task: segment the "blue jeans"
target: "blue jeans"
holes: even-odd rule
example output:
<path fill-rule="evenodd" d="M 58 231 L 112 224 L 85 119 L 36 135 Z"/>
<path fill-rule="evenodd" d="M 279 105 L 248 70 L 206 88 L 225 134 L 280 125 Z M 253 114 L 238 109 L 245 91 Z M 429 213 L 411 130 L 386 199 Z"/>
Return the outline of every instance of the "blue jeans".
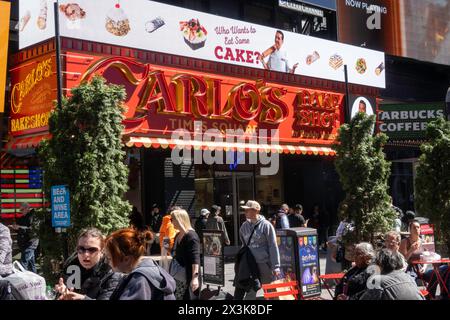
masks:
<path fill-rule="evenodd" d="M 21 254 L 21 263 L 26 270 L 36 273 L 35 259 L 35 249 L 31 248 L 26 248 Z"/>

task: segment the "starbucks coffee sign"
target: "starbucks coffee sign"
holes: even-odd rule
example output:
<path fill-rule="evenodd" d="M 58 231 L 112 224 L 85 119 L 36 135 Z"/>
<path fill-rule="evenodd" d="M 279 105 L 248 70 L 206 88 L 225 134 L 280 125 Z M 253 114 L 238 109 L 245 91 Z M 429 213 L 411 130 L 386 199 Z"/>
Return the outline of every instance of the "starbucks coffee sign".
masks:
<path fill-rule="evenodd" d="M 425 134 L 428 123 L 440 117 L 444 117 L 444 103 L 427 103 L 423 104 L 395 104 L 379 105 L 378 124 L 379 131 L 385 133 L 393 140 L 420 140 L 425 139 Z"/>

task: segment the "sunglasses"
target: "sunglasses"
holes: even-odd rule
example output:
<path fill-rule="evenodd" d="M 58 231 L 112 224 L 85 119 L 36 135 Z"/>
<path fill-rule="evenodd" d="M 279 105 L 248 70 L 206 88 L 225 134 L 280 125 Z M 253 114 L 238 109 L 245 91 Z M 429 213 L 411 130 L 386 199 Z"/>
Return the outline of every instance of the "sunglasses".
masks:
<path fill-rule="evenodd" d="M 79 254 L 83 254 L 87 252 L 90 254 L 93 254 L 98 252 L 99 250 L 99 248 L 93 247 L 87 248 L 80 246 L 78 246 L 77 249 L 77 253 Z"/>

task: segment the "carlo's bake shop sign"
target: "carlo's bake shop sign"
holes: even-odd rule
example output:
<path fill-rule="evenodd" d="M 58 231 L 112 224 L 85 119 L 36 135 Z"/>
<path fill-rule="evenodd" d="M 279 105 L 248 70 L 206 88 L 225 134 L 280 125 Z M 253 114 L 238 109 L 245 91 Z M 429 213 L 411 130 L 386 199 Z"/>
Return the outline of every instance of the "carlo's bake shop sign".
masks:
<path fill-rule="evenodd" d="M 177 55 L 255 68 L 264 68 L 274 71 L 283 72 L 344 82 L 344 64 L 348 65 L 349 83 L 385 88 L 385 60 L 384 53 L 285 31 L 279 33 L 276 29 L 168 5 L 146 0 L 121 1 L 105 0 L 79 0 L 77 1 L 59 1 L 61 36 L 80 39 Z M 27 4 L 38 0 L 21 0 L 21 12 L 25 12 Z"/>
<path fill-rule="evenodd" d="M 17 67 L 10 71 L 11 77 L 11 110 L 10 133 L 14 136 L 24 135 L 47 130 L 49 116 L 53 106 L 53 102 L 56 98 L 56 67 L 55 56 L 47 55 L 25 63 L 25 65 Z"/>

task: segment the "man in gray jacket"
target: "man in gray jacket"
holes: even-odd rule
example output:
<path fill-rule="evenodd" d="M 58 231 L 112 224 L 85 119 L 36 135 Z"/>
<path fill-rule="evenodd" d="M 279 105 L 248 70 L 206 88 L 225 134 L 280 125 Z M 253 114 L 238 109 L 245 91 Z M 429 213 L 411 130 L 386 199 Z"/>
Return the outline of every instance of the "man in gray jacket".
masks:
<path fill-rule="evenodd" d="M 275 277 L 279 277 L 280 273 L 280 257 L 276 239 L 276 233 L 273 225 L 260 214 L 261 207 L 258 202 L 249 200 L 245 206 L 240 207 L 244 209 L 247 221 L 243 223 L 240 229 L 240 238 L 243 245 L 247 244 L 253 230 L 255 229 L 250 241 L 249 247 L 254 257 L 259 269 L 261 284 L 268 284 L 272 282 Z M 239 298 L 249 300 L 256 300 L 256 293 L 253 289 L 248 292 L 239 292 L 240 289 L 236 288 L 235 299 L 239 300 Z"/>
<path fill-rule="evenodd" d="M 12 273 L 12 241 L 9 229 L 0 222 L 0 276 L 6 276 Z"/>

